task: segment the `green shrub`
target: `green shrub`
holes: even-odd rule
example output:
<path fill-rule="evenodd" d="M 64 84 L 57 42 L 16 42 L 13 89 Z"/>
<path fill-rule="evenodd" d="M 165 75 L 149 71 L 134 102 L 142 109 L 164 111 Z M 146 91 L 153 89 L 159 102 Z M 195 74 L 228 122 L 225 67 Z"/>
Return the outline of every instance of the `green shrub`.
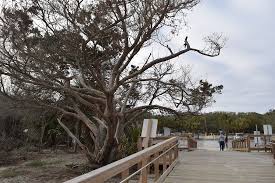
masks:
<path fill-rule="evenodd" d="M 139 138 L 141 133 L 141 129 L 140 128 L 132 127 L 128 127 L 125 131 L 125 135 L 122 139 L 121 142 L 120 151 L 122 158 L 130 155 L 137 152 L 138 151 L 137 146 L 138 138 Z"/>

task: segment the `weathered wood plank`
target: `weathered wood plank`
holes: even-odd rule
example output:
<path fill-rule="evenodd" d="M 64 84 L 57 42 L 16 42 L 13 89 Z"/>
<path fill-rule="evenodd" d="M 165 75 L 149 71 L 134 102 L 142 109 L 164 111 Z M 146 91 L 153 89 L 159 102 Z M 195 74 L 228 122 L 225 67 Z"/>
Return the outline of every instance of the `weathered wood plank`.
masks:
<path fill-rule="evenodd" d="M 275 167 L 272 162 L 272 154 L 268 153 L 260 152 L 252 152 L 248 153 L 244 152 L 234 152 L 230 151 L 222 152 L 218 151 L 196 150 L 198 151 L 180 153 L 180 161 L 174 169 L 168 176 L 164 182 L 167 183 L 207 183 L 211 182 L 228 183 L 255 183 L 253 182 L 262 183 L 275 183 Z"/>

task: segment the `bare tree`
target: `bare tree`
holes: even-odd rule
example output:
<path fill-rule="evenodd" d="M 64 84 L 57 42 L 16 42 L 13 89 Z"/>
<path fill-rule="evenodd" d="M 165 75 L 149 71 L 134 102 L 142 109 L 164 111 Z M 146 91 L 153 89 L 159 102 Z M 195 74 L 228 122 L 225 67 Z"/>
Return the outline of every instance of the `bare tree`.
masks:
<path fill-rule="evenodd" d="M 189 72 L 180 71 L 175 76 L 171 61 L 175 58 L 188 52 L 194 52 L 211 57 L 218 56 L 224 43 L 222 35 L 214 34 L 206 38 L 207 47 L 201 50 L 192 47 L 189 43 L 187 37 L 182 44 L 184 48 L 176 51 L 163 41 L 157 41 L 168 49 L 166 55 L 156 58 L 151 52 L 145 60 L 139 60 L 141 64 L 137 65 L 133 60 L 140 58 L 138 54 L 157 40 L 161 40 L 160 29 L 178 30 L 178 22 L 188 11 L 198 4 L 199 0 L 144 0 L 138 1 L 124 0 L 10 0 L 3 6 L 0 18 L 1 36 L 0 55 L 1 93 L 35 106 L 52 108 L 59 111 L 59 123 L 86 153 L 90 161 L 98 163 L 107 163 L 110 159 L 109 155 L 114 153 L 119 144 L 124 127 L 134 121 L 136 117 L 144 112 L 157 109 L 170 112 L 196 112 L 212 101 L 212 95 L 220 91 L 223 86 L 213 86 L 207 82 L 192 83 Z M 64 120 L 69 118 L 81 122 L 87 129 L 86 142 L 83 142 L 72 133 L 66 126 Z"/>

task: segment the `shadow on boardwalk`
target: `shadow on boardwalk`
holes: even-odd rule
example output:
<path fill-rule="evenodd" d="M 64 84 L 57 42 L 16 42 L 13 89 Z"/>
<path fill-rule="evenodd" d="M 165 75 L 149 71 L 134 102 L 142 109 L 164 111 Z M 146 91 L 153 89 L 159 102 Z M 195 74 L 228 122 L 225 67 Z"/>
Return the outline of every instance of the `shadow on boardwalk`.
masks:
<path fill-rule="evenodd" d="M 272 157 L 270 153 L 261 153 L 255 152 L 247 153 L 243 152 L 225 151 L 225 152 L 205 150 L 198 150 L 191 152 L 180 152 L 180 161 L 174 169 L 165 180 L 165 183 L 213 183 L 215 182 L 220 183 L 255 183 L 253 182 L 262 183 L 275 183 L 275 167 L 272 162 Z"/>

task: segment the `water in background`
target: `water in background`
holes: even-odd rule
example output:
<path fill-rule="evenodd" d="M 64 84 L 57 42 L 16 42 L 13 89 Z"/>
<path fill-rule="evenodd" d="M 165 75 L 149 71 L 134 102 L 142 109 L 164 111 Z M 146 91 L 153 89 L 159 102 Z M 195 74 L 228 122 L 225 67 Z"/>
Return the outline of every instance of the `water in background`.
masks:
<path fill-rule="evenodd" d="M 218 140 L 202 140 L 198 139 L 200 140 L 197 139 L 197 144 L 198 142 L 197 147 L 199 149 L 204 149 L 216 151 L 219 151 L 219 144 Z M 225 150 L 227 150 L 231 148 L 232 146 L 231 140 L 229 140 L 228 143 L 228 149 L 225 148 Z"/>

